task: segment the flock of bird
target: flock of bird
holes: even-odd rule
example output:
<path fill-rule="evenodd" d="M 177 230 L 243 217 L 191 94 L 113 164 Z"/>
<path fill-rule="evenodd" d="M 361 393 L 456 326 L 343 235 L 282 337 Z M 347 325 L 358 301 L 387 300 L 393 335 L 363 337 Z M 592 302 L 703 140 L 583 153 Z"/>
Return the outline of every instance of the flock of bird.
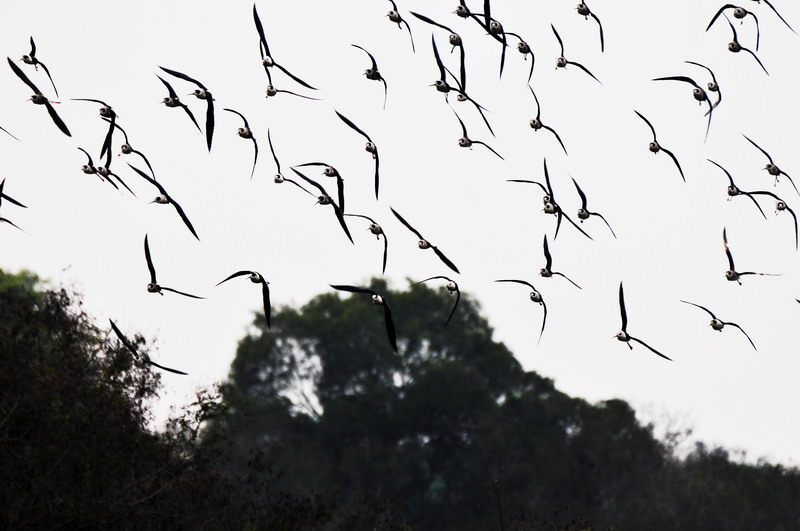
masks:
<path fill-rule="evenodd" d="M 394 0 L 389 0 L 388 20 L 409 34 L 408 53 L 429 55 L 431 70 L 439 74 L 430 86 L 441 94 L 454 115 L 452 130 L 460 133 L 457 144 L 464 149 L 479 146 L 503 161 L 500 151 L 491 145 L 495 133 L 487 116 L 487 108 L 475 100 L 469 91 L 467 46 L 497 46 L 500 79 L 504 73 L 511 37 L 516 41 L 516 49 L 530 65 L 525 90 L 531 92 L 536 114 L 528 123 L 535 132 L 544 129 L 551 133 L 566 156 L 570 156 L 559 132 L 542 121 L 542 109 L 532 83 L 535 65 L 547 65 L 540 56 L 537 64 L 532 46 L 521 36 L 525 28 L 510 32 L 493 14 L 490 0 L 471 6 L 461 0 L 447 20 L 432 13 L 403 12 Z M 136 197 L 130 179 L 141 179 L 158 191 L 152 203 L 171 206 L 194 238 L 201 239 L 189 218 L 193 205 L 186 209 L 167 191 L 144 152 L 134 149 L 112 106 L 100 99 L 70 98 L 75 101 L 99 104 L 99 116 L 108 126 L 99 148 L 100 166 L 96 165 L 88 149 L 77 146 L 87 159 L 80 170 Z M 290 166 L 291 176 L 285 175 L 269 129 L 266 140 L 276 171 L 274 184 L 292 183 L 293 187 L 283 187 L 280 193 L 305 193 L 315 198 L 318 205 L 328 205 L 350 244 L 355 243 L 348 222 L 368 222 L 367 230 L 383 243 L 381 272 L 385 272 L 389 253 L 388 239 L 383 227 L 372 217 L 346 209 L 345 183 L 352 182 L 326 161 L 301 162 Z M 179 108 L 203 135 L 208 152 L 212 151 L 215 129 L 215 96 L 206 85 L 181 71 L 161 66 L 157 76 L 167 93 L 161 101 L 166 108 Z M 318 89 L 299 76 L 293 65 L 280 62 L 273 53 L 256 5 L 252 8 L 253 49 L 257 46 L 266 78 L 266 97 L 297 98 L 315 101 Z M 791 32 L 795 31 L 768 0 L 754 0 L 753 11 L 731 4 L 722 5 L 709 21 L 707 30 L 723 18 L 728 22 L 733 36 L 728 48 L 731 53 L 747 52 L 768 76 L 768 72 L 757 54 L 760 43 L 759 17 L 776 16 Z M 541 211 L 556 218 L 552 239 L 556 240 L 564 220 L 588 240 L 595 240 L 582 224 L 598 217 L 608 229 L 607 236 L 618 237 L 605 215 L 588 209 L 588 198 L 575 178 L 570 178 L 581 201 L 574 218 L 557 201 L 545 157 L 540 179 L 506 179 L 510 182 L 536 186 L 543 194 Z M 29 52 L 17 60 L 7 57 L 11 72 L 32 91 L 31 102 L 46 109 L 53 124 L 67 137 L 73 136 L 46 91 L 58 96 L 55 82 L 31 36 Z M 461 274 L 457 265 L 415 227 L 413 214 L 390 207 L 389 211 L 400 224 L 417 238 L 419 250 L 431 249 L 450 276 L 437 274 L 416 283 L 439 281 L 456 298 L 444 327 L 451 326 L 461 297 L 455 275 Z M 722 103 L 722 90 L 711 67 L 688 59 L 684 63 L 700 70 L 712 80 L 704 84 L 684 74 L 657 77 L 652 81 L 673 81 L 692 86 L 691 99 L 687 93 L 686 104 L 693 100 L 704 107 L 706 139 L 711 131 L 712 117 Z M 793 218 L 795 249 L 798 245 L 798 218 L 785 199 L 770 190 L 741 190 L 726 167 L 709 159 L 728 178 L 727 199 L 745 195 L 766 219 L 760 198 L 772 198 L 777 212 L 788 212 Z M 331 283 L 334 290 L 367 295 L 382 312 L 389 344 L 398 352 L 397 336 L 390 304 L 385 295 L 366 287 Z M 380 200 L 381 171 L 378 144 L 361 126 L 337 110 L 336 115 L 346 128 L 362 138 L 375 167 L 371 177 L 376 203 Z M 635 342 L 664 359 L 672 359 L 628 331 L 628 319 L 622 282 L 620 282 L 617 303 L 622 327 L 615 337 L 632 349 Z M 198 299 L 202 297 L 158 284 L 155 263 L 168 257 L 153 261 L 147 233 L 144 237 L 144 263 L 150 276 L 146 291 L 163 295 L 167 293 Z M 258 271 L 240 270 L 220 281 L 217 286 L 243 276 L 260 286 L 266 326 L 271 327 L 269 281 Z M 250 180 L 265 163 L 259 160 L 259 143 L 246 116 L 231 106 L 222 110 L 238 116 L 242 123 L 235 134 L 252 143 L 253 153 Z M 641 111 L 631 109 L 646 125 L 652 138 L 647 147 L 652 154 L 667 153 L 683 183 L 688 182 L 678 156 L 659 142 L 655 126 Z M 363 51 L 368 62 L 363 74 L 367 81 L 379 81 L 384 109 L 390 90 L 376 58 L 364 45 L 353 43 L 353 47 Z M 602 84 L 586 65 L 566 58 L 567 46 L 554 25 L 549 25 L 561 51 L 554 62 L 555 69 L 577 69 Z M 530 300 L 543 308 L 539 341 L 546 330 L 548 310 L 543 296 L 530 279 L 501 278 L 494 281 L 528 287 Z M 582 287 L 561 271 L 553 270 L 553 258 L 546 233 L 543 237 L 544 266 L 538 272 L 542 278 L 560 277 L 580 291 Z M 740 284 L 743 276 L 770 274 L 736 270 L 726 231 L 723 227 L 720 253 L 725 252 L 729 266 L 725 279 Z M 800 196 L 792 178 L 778 167 L 765 149 L 745 135 L 745 139 L 769 160 L 764 169 L 775 178 L 775 186 L 783 176 Z M 740 330 L 754 350 L 757 346 L 740 325 L 717 318 L 711 310 L 695 302 L 681 300 L 708 313 L 712 330 L 722 331 L 726 325 Z M 156 364 L 139 351 L 112 320 L 111 327 L 124 346 L 143 362 L 177 374 L 187 373 Z M 454 28 L 464 24 L 475 24 L 496 43 L 467 42 Z M 731 15 L 740 24 L 749 17 L 754 20 L 756 35 L 751 49 L 742 45 Z M 198 121 L 189 105 L 182 101 L 172 83 L 179 88 L 191 87 L 189 94 L 205 103 L 205 119 Z M 606 41 L 600 17 L 583 2 L 577 5 L 577 14 L 597 24 L 600 52 L 606 53 Z M 116 172 L 111 169 L 115 144 L 123 155 L 137 155 L 139 163 L 127 164 L 131 172 Z M 27 208 L 20 200 L 7 195 L 6 181 L 0 182 L 0 215 L 13 217 L 6 204 Z M 438 47 L 446 40 L 458 59 L 447 65 Z M 328 190 L 320 181 L 307 174 L 316 169 L 336 184 Z M 0 222 L 22 230 L 7 217 L 0 217 Z M 11 140 L 18 140 L 8 129 L 0 127 Z M 467 102 L 466 111 L 457 111 L 455 106 Z M 293 43 L 272 43 L 277 50 Z M 253 68 L 259 68 L 253 51 Z M 527 194 L 528 186 L 519 191 Z M 467 124 L 473 128 L 471 137 Z"/>

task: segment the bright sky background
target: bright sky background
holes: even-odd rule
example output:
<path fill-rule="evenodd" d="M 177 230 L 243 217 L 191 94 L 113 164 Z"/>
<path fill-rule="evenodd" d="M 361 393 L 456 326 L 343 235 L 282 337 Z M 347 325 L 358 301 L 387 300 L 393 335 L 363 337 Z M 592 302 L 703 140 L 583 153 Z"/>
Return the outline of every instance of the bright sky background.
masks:
<path fill-rule="evenodd" d="M 800 463 L 800 359 L 797 355 L 800 287 L 791 215 L 775 215 L 773 200 L 761 200 L 767 221 L 745 197 L 726 202 L 727 177 L 705 159 L 725 165 L 743 190 L 772 190 L 796 208 L 800 199 L 784 178 L 774 188 L 762 155 L 741 136 L 747 133 L 800 183 L 800 161 L 795 160 L 799 39 L 763 4 L 741 0 L 759 16 L 764 74 L 750 55 L 727 52 L 731 32 L 723 17 L 706 33 L 705 27 L 723 2 L 685 0 L 637 3 L 597 0 L 589 4 L 604 24 L 606 49 L 600 52 L 597 24 L 576 14 L 574 2 L 494 2 L 492 15 L 529 42 L 537 59 L 532 82 L 542 106 L 542 121 L 558 130 L 570 154 L 566 156 L 549 132 L 529 129 L 536 108 L 526 86 L 529 65 L 511 44 L 502 79 L 498 79 L 500 46 L 473 22 L 452 15 L 456 2 L 398 1 L 400 12 L 412 27 L 417 54 L 412 54 L 408 34 L 386 19 L 390 2 L 258 1 L 258 7 L 274 59 L 321 90 L 311 93 L 273 69 L 276 87 L 323 98 L 314 102 L 283 94 L 267 100 L 251 4 L 196 1 L 113 3 L 100 1 L 2 2 L 0 48 L 14 60 L 28 53 L 31 35 L 60 92 L 58 111 L 73 133 L 69 139 L 54 126 L 44 108 L 25 101 L 31 92 L 6 65 L 0 78 L 0 124 L 22 141 L 0 134 L 0 177 L 6 177 L 5 192 L 30 207 L 26 210 L 3 202 L 0 212 L 31 234 L 0 224 L 0 267 L 6 270 L 30 269 L 54 284 L 73 285 L 103 328 L 111 316 L 125 333 L 157 337 L 153 360 L 190 372 L 189 378 L 165 374 L 165 403 L 181 405 L 194 389 L 223 379 L 261 301 L 259 288 L 242 278 L 215 288 L 214 284 L 241 268 L 261 271 L 270 282 L 273 306 L 300 305 L 332 284 L 361 284 L 380 271 L 382 246 L 359 219 L 347 218 L 356 246 L 349 244 L 330 210 L 289 184 L 273 184 L 275 169 L 267 143 L 268 127 L 287 178 L 291 165 L 324 160 L 339 169 L 346 182 L 347 211 L 374 217 L 390 237 L 386 277 L 395 289 L 432 275 L 451 275 L 431 251 L 418 251 L 415 238 L 388 211 L 393 206 L 460 267 L 459 286 L 478 299 L 496 334 L 526 367 L 551 378 L 562 391 L 594 401 L 618 397 L 632 402 L 644 421 L 694 428 L 694 437 L 786 463 Z M 158 193 L 124 163 L 146 168 L 136 155 L 115 158 L 112 167 L 137 192 L 138 200 L 79 170 L 88 150 L 97 163 L 106 125 L 98 116 L 98 105 L 69 98 L 100 98 L 113 106 L 134 147 L 146 153 L 160 182 L 185 210 L 201 237 L 197 243 L 170 206 L 147 204 Z M 453 102 L 474 140 L 484 140 L 506 158 L 503 162 L 482 147 L 459 149 L 460 127 L 440 92 L 429 86 L 438 76 L 429 41 L 434 30 L 445 64 L 457 72 L 458 53 L 448 54 L 447 34 L 411 17 L 413 9 L 455 29 L 465 41 L 469 93 L 486 108 L 497 137 L 493 139 L 469 104 Z M 211 154 L 183 111 L 158 104 L 167 93 L 155 74 L 160 64 L 201 80 L 216 95 L 216 130 Z M 546 156 L 558 202 L 573 219 L 580 203 L 569 176 L 576 178 L 588 196 L 590 209 L 604 214 L 620 238 L 616 241 L 598 218 L 582 224 L 595 240 L 591 242 L 565 223 L 554 242 L 555 217 L 543 214 L 540 189 L 504 179 L 542 180 L 542 158 Z M 687 59 L 712 67 L 724 93 L 704 145 L 705 119 L 687 83 L 650 81 L 657 76 L 688 75 L 704 86 L 710 76 Z M 633 351 L 612 337 L 621 329 L 616 289 L 623 280 L 631 332 L 675 360 L 669 363 L 635 344 Z M 160 284 L 208 297 L 201 301 L 147 293 L 143 238 L 147 232 Z M 380 201 L 372 193 L 372 162 L 362 138 L 338 120 L 334 108 L 350 118 L 377 142 L 382 163 Z M 726 281 L 722 231 L 725 225 L 738 270 L 780 273 L 781 277 L 745 277 L 742 286 Z M 548 324 L 539 345 L 542 309 L 528 300 L 526 287 L 493 283 L 501 277 L 531 280 L 548 302 Z M 685 185 L 667 155 L 649 153 L 650 130 L 632 111 L 637 109 L 654 123 L 660 143 L 677 155 L 687 175 Z M 252 144 L 234 134 L 241 121 L 221 108 L 230 106 L 246 115 L 262 150 L 251 182 Z M 678 300 L 691 300 L 742 326 L 756 342 L 758 353 L 736 329 L 713 332 L 707 314 Z M 561 278 L 538 278 L 545 232 L 558 269 L 584 287 L 581 292 Z M 602 86 L 574 67 L 554 70 L 559 50 L 549 24 L 554 23 L 564 40 L 567 58 L 585 64 L 602 82 Z M 362 76 L 369 60 L 353 43 L 372 51 L 389 86 L 385 111 L 381 84 Z M 206 103 L 187 95 L 195 86 L 165 75 L 202 124 Z M 790 1 L 773 1 L 792 26 L 800 28 L 800 6 Z M 742 45 L 755 48 L 755 26 L 750 18 L 737 27 Z M 40 89 L 54 99 L 47 76 L 17 62 Z M 333 194 L 336 183 L 307 168 Z M 123 137 L 114 135 L 115 156 Z"/>

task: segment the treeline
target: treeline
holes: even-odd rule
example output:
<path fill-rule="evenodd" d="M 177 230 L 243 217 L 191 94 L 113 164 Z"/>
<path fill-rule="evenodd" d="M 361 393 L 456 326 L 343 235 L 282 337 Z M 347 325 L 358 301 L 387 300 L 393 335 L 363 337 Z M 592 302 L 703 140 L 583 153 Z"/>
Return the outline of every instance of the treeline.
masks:
<path fill-rule="evenodd" d="M 620 399 L 591 404 L 558 391 L 551 381 L 523 370 L 505 346 L 492 340 L 492 330 L 471 298 L 464 295 L 449 327 L 443 328 L 454 298 L 419 284 L 406 291 L 391 291 L 379 280 L 371 286 L 388 298 L 397 324 L 399 355 L 388 344 L 382 316 L 366 298 L 324 294 L 299 309 L 284 308 L 275 315 L 268 331 L 262 315 L 254 320 L 259 332 L 242 339 L 229 378 L 219 389 L 204 390 L 159 433 L 147 430 L 162 374 L 140 361 L 149 352 L 142 336 L 128 335 L 141 355 L 138 362 L 106 327 L 100 328 L 81 309 L 79 296 L 60 290 L 38 290 L 35 276 L 0 274 L 0 527 L 7 529 L 73 528 L 128 529 L 799 529 L 800 472 L 771 464 L 746 465 L 732 462 L 724 449 L 699 446 L 684 460 L 674 456 L 672 445 L 654 438 L 651 427 L 639 425 L 630 406 Z"/>

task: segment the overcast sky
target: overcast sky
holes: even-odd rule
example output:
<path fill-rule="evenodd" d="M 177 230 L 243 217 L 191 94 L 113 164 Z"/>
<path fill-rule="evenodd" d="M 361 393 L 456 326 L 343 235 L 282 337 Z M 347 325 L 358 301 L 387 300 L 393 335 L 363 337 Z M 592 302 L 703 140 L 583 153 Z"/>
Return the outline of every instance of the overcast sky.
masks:
<path fill-rule="evenodd" d="M 763 156 L 741 136 L 746 134 L 768 151 L 783 170 L 800 179 L 796 132 L 799 40 L 764 4 L 745 2 L 761 22 L 760 56 L 769 77 L 748 54 L 727 52 L 731 31 L 723 17 L 706 33 L 704 29 L 723 2 L 590 2 L 605 30 L 605 52 L 601 54 L 597 24 L 578 15 L 572 2 L 494 2 L 492 15 L 530 44 L 537 60 L 531 82 L 542 104 L 542 121 L 558 130 L 570 155 L 566 155 L 549 132 L 528 127 L 536 107 L 526 85 L 529 68 L 511 37 L 503 77 L 499 80 L 500 45 L 475 23 L 452 14 L 457 4 L 409 0 L 397 6 L 412 30 L 417 53 L 412 53 L 409 35 L 386 18 L 390 2 L 261 1 L 257 4 L 274 60 L 321 90 L 310 92 L 273 69 L 275 87 L 321 98 L 315 102 L 283 94 L 267 99 L 251 4 L 208 2 L 46 2 L 3 2 L 0 47 L 15 61 L 28 52 L 31 34 L 60 94 L 56 99 L 45 73 L 16 62 L 49 98 L 73 134 L 69 139 L 55 127 L 44 108 L 25 101 L 31 92 L 7 66 L 0 78 L 0 123 L 21 141 L 0 134 L 5 193 L 29 206 L 26 210 L 3 202 L 0 212 L 30 234 L 0 224 L 0 267 L 6 270 L 30 269 L 55 285 L 73 285 L 103 328 L 110 316 L 130 336 L 138 331 L 156 339 L 155 361 L 190 372 L 189 378 L 165 374 L 165 403 L 180 405 L 199 387 L 225 378 L 236 347 L 260 306 L 259 288 L 242 279 L 214 288 L 216 283 L 241 268 L 261 271 L 270 282 L 273 305 L 300 305 L 332 284 L 361 284 L 380 273 L 382 246 L 355 217 L 348 220 L 356 245 L 346 239 L 331 211 L 288 183 L 274 184 L 275 167 L 266 141 L 268 128 L 287 178 L 293 165 L 322 160 L 338 168 L 346 183 L 347 211 L 376 218 L 389 236 L 388 282 L 396 289 L 430 276 L 451 274 L 432 252 L 416 249 L 416 238 L 391 216 L 391 205 L 458 265 L 460 289 L 477 297 L 496 334 L 526 367 L 551 378 L 562 391 L 594 401 L 618 397 L 632 402 L 643 421 L 694 428 L 694 437 L 787 463 L 800 462 L 798 323 L 798 258 L 790 214 L 775 215 L 774 200 L 761 199 L 766 221 L 746 197 L 727 202 L 725 175 L 708 158 L 726 166 L 743 190 L 771 190 L 796 208 L 800 198 L 785 178 L 774 187 Z M 195 241 L 171 206 L 148 204 L 158 192 L 125 165 L 145 166 L 135 155 L 116 157 L 123 137 L 115 135 L 113 168 L 133 188 L 136 198 L 80 171 L 86 148 L 97 163 L 106 125 L 98 116 L 98 105 L 69 98 L 98 98 L 113 106 L 134 147 L 147 155 L 163 187 L 182 205 L 201 238 Z M 440 92 L 429 86 L 439 77 L 430 42 L 433 31 L 447 67 L 458 70 L 458 52 L 450 54 L 446 34 L 410 16 L 412 9 L 452 28 L 464 38 L 469 94 L 485 107 L 497 137 L 492 137 L 471 105 L 452 101 L 473 139 L 485 141 L 504 157 L 502 161 L 478 144 L 472 150 L 459 148 L 460 127 Z M 580 203 L 569 176 L 576 178 L 588 196 L 590 209 L 605 214 L 618 239 L 595 217 L 581 225 L 595 240 L 590 241 L 565 222 L 554 242 L 555 217 L 543 214 L 540 189 L 505 179 L 541 179 L 545 156 L 559 205 L 574 219 Z M 203 125 L 206 103 L 187 95 L 195 86 L 162 74 L 159 65 L 181 71 L 203 82 L 216 96 L 216 129 L 211 153 L 183 111 L 159 104 L 166 92 L 156 73 L 169 80 Z M 705 143 L 705 118 L 687 83 L 650 81 L 654 77 L 688 75 L 705 87 L 709 74 L 685 60 L 700 62 L 713 69 L 724 93 Z M 621 329 L 616 290 L 624 280 L 630 332 L 675 360 L 666 362 L 635 343 L 633 351 L 612 337 Z M 208 297 L 201 301 L 147 293 L 143 238 L 147 233 L 160 284 Z M 382 166 L 380 201 L 374 200 L 371 159 L 362 138 L 337 119 L 334 109 L 349 117 L 377 142 Z M 530 280 L 544 296 L 549 310 L 547 329 L 537 346 L 542 312 L 522 286 L 495 284 L 500 277 Z M 741 286 L 725 280 L 724 227 L 739 271 L 779 273 L 780 277 L 745 277 Z M 744 327 L 759 349 L 756 353 L 738 329 L 711 330 L 707 314 L 680 301 L 691 300 Z M 561 278 L 540 278 L 543 234 L 548 235 L 555 266 L 584 288 L 580 291 Z M 650 118 L 661 144 L 676 154 L 687 176 L 685 184 L 667 155 L 649 153 L 650 131 L 633 109 Z M 232 107 L 247 116 L 261 150 L 251 182 L 252 143 L 235 135 L 241 120 L 221 108 Z M 381 83 L 365 79 L 368 57 L 350 44 L 361 45 L 374 55 L 389 88 L 385 111 Z M 551 22 L 564 39 L 566 58 L 584 64 L 603 84 L 572 66 L 555 70 L 559 50 Z M 755 27 L 750 16 L 737 29 L 743 46 L 755 49 Z M 800 27 L 800 5 L 773 2 L 792 26 Z M 333 195 L 336 182 L 307 167 Z"/>

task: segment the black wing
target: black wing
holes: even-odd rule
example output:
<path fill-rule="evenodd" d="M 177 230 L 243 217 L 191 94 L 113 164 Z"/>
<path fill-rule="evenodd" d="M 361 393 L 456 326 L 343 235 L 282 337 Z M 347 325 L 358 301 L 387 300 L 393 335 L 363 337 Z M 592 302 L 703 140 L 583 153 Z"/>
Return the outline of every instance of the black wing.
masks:
<path fill-rule="evenodd" d="M 621 330 L 626 333 L 627 321 L 627 314 L 625 306 L 624 298 L 623 285 L 620 281 L 619 296 L 619 302 L 622 325 Z"/>
<path fill-rule="evenodd" d="M 513 279 L 501 279 L 499 280 L 495 280 L 495 282 L 503 282 L 516 283 L 524 285 L 530 287 L 533 291 L 537 291 L 535 287 L 530 283 L 526 281 Z"/>
<path fill-rule="evenodd" d="M 355 293 L 366 293 L 374 295 L 378 295 L 378 293 L 373 290 L 369 288 L 365 288 L 353 286 L 345 285 L 331 285 L 329 286 L 337 290 L 350 292 Z"/>
<path fill-rule="evenodd" d="M 207 89 L 203 84 L 191 77 L 187 75 L 180 72 L 163 67 L 159 66 L 162 70 L 174 76 L 187 81 L 193 83 L 202 89 L 207 91 Z"/>
<path fill-rule="evenodd" d="M 703 310 L 707 313 L 713 318 L 711 319 L 716 319 L 716 316 L 708 309 L 698 304 L 683 300 L 679 300 L 681 302 L 692 305 L 699 308 Z"/>
<path fill-rule="evenodd" d="M 723 230 L 723 239 L 725 251 L 729 264 L 729 270 L 735 271 L 735 267 L 733 258 L 728 246 L 726 231 L 726 227 Z"/>
<path fill-rule="evenodd" d="M 545 268 L 549 270 L 551 269 L 552 265 L 552 257 L 549 248 L 546 236 L 546 233 L 544 236 L 543 244 L 544 254 L 546 259 L 546 263 Z"/>
<path fill-rule="evenodd" d="M 554 26 L 551 23 L 551 27 L 554 34 L 558 41 L 560 48 L 560 56 L 564 58 L 564 47 L 563 42 L 560 36 Z"/>
<path fill-rule="evenodd" d="M 188 373 L 178 370 L 166 367 L 159 364 L 149 359 L 145 359 L 144 361 L 149 365 L 151 365 L 165 371 L 181 375 L 188 375 Z"/>
<path fill-rule="evenodd" d="M 769 154 L 762 148 L 753 141 L 750 138 L 743 134 L 743 135 L 749 142 L 766 156 L 771 164 L 774 164 L 773 160 Z"/>
<path fill-rule="evenodd" d="M 268 141 L 271 153 L 276 164 L 278 175 L 279 173 L 280 175 L 281 171 L 280 163 L 275 152 L 272 141 L 271 140 L 270 131 L 268 128 Z"/>
<path fill-rule="evenodd" d="M 432 245 L 431 247 L 435 253 L 445 265 L 446 265 L 455 272 L 460 274 L 460 272 L 453 262 L 446 257 L 437 247 Z"/>
<path fill-rule="evenodd" d="M 604 52 L 604 37 L 603 28 L 601 23 L 599 19 L 594 13 L 590 11 L 590 16 L 598 23 L 600 36 L 601 46 L 601 52 Z"/>
<path fill-rule="evenodd" d="M 191 223 L 182 208 L 173 198 L 168 196 L 170 204 L 172 204 L 187 227 L 190 231 L 195 237 L 199 242 L 199 237 Z"/>
<path fill-rule="evenodd" d="M 135 357 L 139 357 L 139 353 L 133 345 L 128 339 L 121 331 L 111 319 L 109 319 L 112 328 L 115 333 L 124 346 L 133 353 Z"/>
<path fill-rule="evenodd" d="M 254 272 L 250 271 L 246 271 L 242 270 L 244 271 L 239 271 L 229 276 L 223 280 L 216 284 L 216 286 L 218 286 L 223 283 L 234 278 L 240 277 L 241 276 L 250 275 Z"/>
<path fill-rule="evenodd" d="M 36 87 L 19 67 L 7 56 L 8 63 L 16 75 L 36 94 L 42 94 L 42 92 Z"/>
<path fill-rule="evenodd" d="M 338 117 L 346 124 L 352 129 L 359 133 L 359 134 L 365 138 L 370 142 L 372 142 L 371 138 L 362 130 L 358 127 L 350 120 L 337 111 L 335 111 Z"/>
<path fill-rule="evenodd" d="M 694 80 L 688 77 L 684 76 L 668 76 L 666 77 L 654 78 L 653 81 L 664 80 L 671 80 L 685 82 L 690 84 L 696 88 L 703 90 Z"/>
<path fill-rule="evenodd" d="M 719 9 L 712 18 L 708 25 L 705 31 L 708 31 L 710 28 L 719 17 L 726 9 L 732 8 L 736 9 L 734 8 L 738 7 L 732 4 L 726 4 L 719 8 Z"/>
<path fill-rule="evenodd" d="M 731 322 L 725 322 L 722 324 L 732 326 L 740 330 L 745 336 L 756 351 L 757 351 L 757 349 L 754 343 L 750 337 L 738 324 Z"/>
<path fill-rule="evenodd" d="M 253 10 L 253 15 L 256 28 L 259 35 L 259 48 L 262 59 L 263 60 L 265 56 L 271 56 L 268 46 L 263 27 L 257 12 L 255 4 L 254 3 Z"/>
<path fill-rule="evenodd" d="M 665 152 L 674 162 L 678 169 L 684 181 L 685 183 L 686 181 L 685 176 L 676 156 L 669 150 L 665 148 L 661 147 L 661 151 Z"/>
<path fill-rule="evenodd" d="M 582 64 L 572 61 L 566 61 L 566 64 L 570 64 L 575 66 L 579 68 L 589 75 L 599 83 L 602 84 L 602 82 L 584 66 Z"/>
<path fill-rule="evenodd" d="M 269 289 L 269 286 L 262 276 L 261 278 L 262 290 L 262 297 L 264 308 L 265 317 L 268 327 L 271 328 L 271 315 L 270 317 L 271 309 Z"/>
<path fill-rule="evenodd" d="M 153 178 L 149 176 L 144 172 L 128 163 L 129 167 L 133 169 L 136 172 L 142 177 L 156 187 L 162 195 L 169 197 L 166 191 L 160 183 L 159 183 Z"/>
<path fill-rule="evenodd" d="M 144 241 L 144 248 L 147 266 L 149 271 L 151 283 L 153 284 L 157 284 L 156 274 L 154 266 L 151 257 L 148 240 L 148 236 L 146 234 Z"/>
<path fill-rule="evenodd" d="M 170 288 L 161 286 L 161 290 L 164 291 L 169 291 L 177 294 L 196 299 L 204 299 L 204 297 L 193 295 L 183 292 Z"/>
<path fill-rule="evenodd" d="M 573 177 L 572 180 L 581 199 L 581 207 L 582 209 L 586 209 L 587 205 L 587 199 L 585 194 Z"/>
<path fill-rule="evenodd" d="M 657 143 L 657 139 L 655 130 L 653 126 L 649 120 L 644 116 L 640 113 L 638 111 L 634 110 L 635 113 L 647 124 L 651 131 L 653 135 L 653 141 Z"/>
<path fill-rule="evenodd" d="M 663 358 L 667 360 L 672 361 L 671 358 L 668 357 L 664 355 L 655 349 L 644 342 L 635 337 L 629 336 L 631 341 L 634 341 L 642 345 L 654 353 Z"/>
<path fill-rule="evenodd" d="M 390 209 L 392 212 L 401 223 L 413 233 L 421 240 L 425 240 L 425 238 L 415 229 L 398 213 L 394 209 L 390 207 Z"/>

